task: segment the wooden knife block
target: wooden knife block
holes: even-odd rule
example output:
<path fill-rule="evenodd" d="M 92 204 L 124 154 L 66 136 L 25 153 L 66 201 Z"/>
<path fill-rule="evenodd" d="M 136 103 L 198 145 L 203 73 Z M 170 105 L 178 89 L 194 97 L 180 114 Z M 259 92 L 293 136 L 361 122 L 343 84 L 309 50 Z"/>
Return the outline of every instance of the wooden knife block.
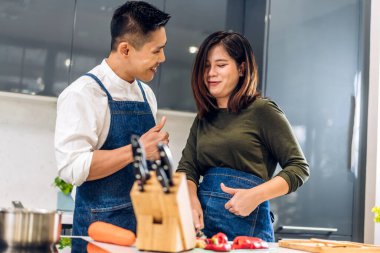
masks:
<path fill-rule="evenodd" d="M 173 173 L 173 180 L 174 186 L 170 187 L 170 193 L 164 194 L 162 187 L 156 177 L 156 173 L 151 173 L 151 177 L 144 186 L 144 192 L 139 191 L 136 181 L 131 191 L 131 196 L 134 210 L 137 220 L 137 240 L 136 245 L 139 250 L 169 252 L 178 252 L 194 248 L 195 244 L 195 232 L 185 173 Z"/>

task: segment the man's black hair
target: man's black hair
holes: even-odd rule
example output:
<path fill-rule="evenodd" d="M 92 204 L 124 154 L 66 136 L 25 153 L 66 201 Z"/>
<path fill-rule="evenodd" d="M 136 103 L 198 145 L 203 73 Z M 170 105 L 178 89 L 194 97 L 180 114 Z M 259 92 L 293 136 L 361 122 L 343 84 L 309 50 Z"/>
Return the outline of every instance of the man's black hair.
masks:
<path fill-rule="evenodd" d="M 111 20 L 111 51 L 116 50 L 118 44 L 124 37 L 134 47 L 138 49 L 142 47 L 149 38 L 149 33 L 156 30 L 161 27 L 165 26 L 170 18 L 170 15 L 160 10 L 148 3 L 141 1 L 127 1 L 126 3 L 116 9 Z"/>

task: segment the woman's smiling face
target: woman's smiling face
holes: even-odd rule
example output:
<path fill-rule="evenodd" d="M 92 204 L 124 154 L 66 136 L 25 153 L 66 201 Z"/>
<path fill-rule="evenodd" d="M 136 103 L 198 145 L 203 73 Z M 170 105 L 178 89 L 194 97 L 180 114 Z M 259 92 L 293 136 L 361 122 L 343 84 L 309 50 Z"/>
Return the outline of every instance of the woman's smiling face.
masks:
<path fill-rule="evenodd" d="M 237 64 L 235 60 L 229 55 L 225 49 L 221 44 L 217 44 L 210 49 L 207 55 L 207 59 L 205 68 L 204 79 L 205 84 L 210 93 L 216 100 L 219 108 L 227 108 L 229 98 L 232 92 L 235 88 L 239 81 L 239 77 L 242 75 L 241 68 Z"/>

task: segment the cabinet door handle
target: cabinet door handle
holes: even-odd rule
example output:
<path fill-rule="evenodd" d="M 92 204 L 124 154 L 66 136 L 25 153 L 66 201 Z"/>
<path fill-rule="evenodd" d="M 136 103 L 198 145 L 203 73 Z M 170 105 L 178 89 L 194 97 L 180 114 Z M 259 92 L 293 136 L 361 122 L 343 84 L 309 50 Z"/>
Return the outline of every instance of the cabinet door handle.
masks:
<path fill-rule="evenodd" d="M 331 233 L 336 232 L 339 230 L 336 228 L 330 228 L 316 227 L 312 227 L 294 226 L 281 226 L 276 230 L 279 231 L 286 230 L 290 232 L 291 230 L 292 232 L 297 231 L 311 232 L 313 231 L 318 232 L 322 232 Z"/>

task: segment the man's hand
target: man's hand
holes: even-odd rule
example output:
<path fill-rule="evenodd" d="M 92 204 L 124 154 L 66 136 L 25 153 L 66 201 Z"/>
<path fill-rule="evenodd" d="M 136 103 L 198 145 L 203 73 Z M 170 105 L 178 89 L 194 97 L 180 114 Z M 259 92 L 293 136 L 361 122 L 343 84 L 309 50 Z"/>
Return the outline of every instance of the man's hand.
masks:
<path fill-rule="evenodd" d="M 168 144 L 169 140 L 169 134 L 165 131 L 161 131 L 164 126 L 166 122 L 166 117 L 163 117 L 159 123 L 144 134 L 140 137 L 140 141 L 142 145 L 145 152 L 146 159 L 149 160 L 155 160 L 159 159 L 159 155 L 157 145 L 160 141 L 161 142 L 165 144 Z"/>

